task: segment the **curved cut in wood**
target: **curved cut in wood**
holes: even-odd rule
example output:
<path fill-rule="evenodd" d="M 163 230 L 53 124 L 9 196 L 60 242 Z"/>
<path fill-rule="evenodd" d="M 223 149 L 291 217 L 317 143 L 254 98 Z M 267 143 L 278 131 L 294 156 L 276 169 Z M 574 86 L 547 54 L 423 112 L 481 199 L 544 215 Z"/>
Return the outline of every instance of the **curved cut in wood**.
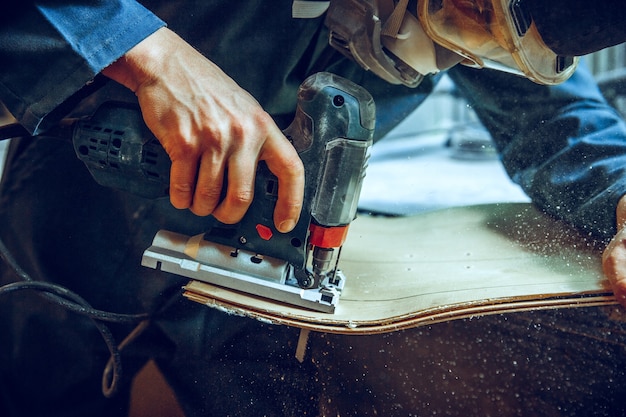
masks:
<path fill-rule="evenodd" d="M 586 240 L 572 228 L 542 213 L 527 203 L 504 203 L 451 208 L 407 217 L 379 217 L 362 215 L 352 223 L 340 260 L 340 268 L 346 276 L 346 285 L 334 314 L 316 312 L 278 303 L 192 280 L 185 288 L 185 296 L 191 300 L 234 314 L 248 316 L 263 321 L 325 332 L 357 334 L 381 333 L 465 317 L 544 308 L 565 308 L 616 303 L 601 269 L 601 253 L 596 244 Z"/>

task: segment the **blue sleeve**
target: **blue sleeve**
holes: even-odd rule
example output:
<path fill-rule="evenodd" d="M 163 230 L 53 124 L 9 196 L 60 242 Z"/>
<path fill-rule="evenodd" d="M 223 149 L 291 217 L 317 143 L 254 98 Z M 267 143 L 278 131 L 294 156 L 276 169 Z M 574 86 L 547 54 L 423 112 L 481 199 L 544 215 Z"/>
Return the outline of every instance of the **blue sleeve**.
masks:
<path fill-rule="evenodd" d="M 626 194 L 626 125 L 615 109 L 606 103 L 589 71 L 582 64 L 571 79 L 557 86 L 541 86 L 516 76 L 485 70 L 476 70 L 458 67 L 450 71 L 450 75 L 461 92 L 467 99 L 491 134 L 501 155 L 502 161 L 509 175 L 542 210 L 572 224 L 582 231 L 602 240 L 609 240 L 616 232 L 616 208 L 620 197 Z"/>
<path fill-rule="evenodd" d="M 80 89 L 104 68 L 113 62 L 142 40 L 164 25 L 162 21 L 137 2 L 130 0 L 92 0 L 72 1 L 42 0 L 31 2 L 15 2 L 14 7 L 6 7 L 0 25 L 0 99 L 17 119 L 31 132 L 36 132 L 45 117 L 71 95 Z"/>

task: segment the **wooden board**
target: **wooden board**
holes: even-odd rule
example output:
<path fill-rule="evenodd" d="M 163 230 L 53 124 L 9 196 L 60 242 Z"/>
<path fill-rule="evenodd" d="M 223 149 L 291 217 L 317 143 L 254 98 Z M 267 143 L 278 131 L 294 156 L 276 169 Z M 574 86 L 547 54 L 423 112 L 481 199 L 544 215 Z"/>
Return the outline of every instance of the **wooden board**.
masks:
<path fill-rule="evenodd" d="M 541 213 L 528 203 L 509 203 L 471 206 L 440 210 L 407 217 L 377 217 L 362 215 L 352 224 L 341 255 L 340 268 L 346 276 L 346 285 L 335 314 L 321 313 L 285 305 L 195 281 L 190 282 L 185 288 L 185 296 L 194 301 L 232 313 L 315 331 L 358 334 L 381 333 L 470 316 L 544 308 L 565 308 L 616 303 L 601 270 L 601 251 L 591 243 L 586 242 L 576 231 Z"/>

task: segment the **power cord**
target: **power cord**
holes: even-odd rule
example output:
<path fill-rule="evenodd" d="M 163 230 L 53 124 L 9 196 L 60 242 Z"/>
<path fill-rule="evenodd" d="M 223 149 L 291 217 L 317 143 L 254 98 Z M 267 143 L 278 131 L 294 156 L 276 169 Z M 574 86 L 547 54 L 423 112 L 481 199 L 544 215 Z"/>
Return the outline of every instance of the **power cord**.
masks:
<path fill-rule="evenodd" d="M 103 373 L 102 382 L 102 392 L 105 397 L 110 398 L 114 396 L 119 388 L 122 372 L 121 350 L 138 337 L 147 327 L 150 318 L 150 314 L 121 314 L 96 309 L 80 296 L 67 288 L 53 283 L 35 280 L 22 269 L 9 251 L 4 242 L 0 238 L 0 258 L 6 262 L 22 280 L 0 286 L 0 297 L 14 292 L 28 290 L 41 293 L 43 297 L 52 302 L 75 313 L 90 318 L 100 333 L 110 353 L 110 357 Z M 118 345 L 109 328 L 104 322 L 117 323 L 138 323 L 134 330 Z"/>

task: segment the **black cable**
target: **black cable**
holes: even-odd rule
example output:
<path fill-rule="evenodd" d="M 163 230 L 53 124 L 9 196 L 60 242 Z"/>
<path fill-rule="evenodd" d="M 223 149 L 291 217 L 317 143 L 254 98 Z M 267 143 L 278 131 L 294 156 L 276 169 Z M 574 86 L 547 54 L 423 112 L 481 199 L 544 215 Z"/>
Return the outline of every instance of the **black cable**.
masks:
<path fill-rule="evenodd" d="M 98 320 L 117 323 L 127 323 L 141 321 L 149 318 L 149 315 L 145 313 L 139 314 L 126 314 L 116 313 L 95 309 L 79 296 L 67 289 L 57 284 L 46 283 L 56 289 L 47 293 L 53 297 L 47 297 L 56 303 L 76 313 Z M 21 268 L 4 243 L 0 238 L 0 256 L 21 279 L 27 282 L 43 282 L 41 281 L 36 281 Z M 67 294 L 71 294 L 82 301 L 68 301 L 71 296 L 67 297 L 63 294 L 63 290 L 67 291 Z"/>
<path fill-rule="evenodd" d="M 121 349 L 139 336 L 148 325 L 149 314 L 119 314 L 95 309 L 79 295 L 64 287 L 53 283 L 35 280 L 26 273 L 19 265 L 8 250 L 4 242 L 0 238 L 0 258 L 6 262 L 22 280 L 0 286 L 0 297 L 17 291 L 30 290 L 42 293 L 46 299 L 71 311 L 90 318 L 100 333 L 110 353 L 110 357 L 103 373 L 102 384 L 102 391 L 105 397 L 110 398 L 117 392 L 122 375 Z M 136 328 L 118 345 L 109 328 L 102 321 L 121 323 L 139 322 Z"/>
<path fill-rule="evenodd" d="M 9 251 L 1 238 L 0 240 L 0 259 L 3 259 L 22 281 L 14 282 L 0 287 L 0 296 L 18 291 L 29 290 L 36 291 L 50 301 L 73 312 L 90 318 L 102 336 L 110 353 L 110 357 L 103 374 L 102 385 L 103 394 L 108 398 L 112 397 L 117 391 L 122 373 L 122 368 L 120 352 L 123 347 L 138 337 L 147 326 L 150 314 L 121 314 L 95 309 L 85 300 L 77 294 L 66 288 L 57 284 L 35 280 L 31 277 L 20 266 Z M 108 78 L 98 74 L 92 81 L 61 104 L 54 112 L 49 115 L 48 119 L 55 120 L 68 113 L 78 102 L 98 89 L 108 82 Z M 102 321 L 117 323 L 140 323 L 118 346 L 109 328 Z M 18 123 L 0 126 L 0 140 L 15 138 L 29 135 L 25 128 Z"/>
<path fill-rule="evenodd" d="M 66 308 L 79 313 L 82 309 L 76 307 L 81 307 L 88 311 L 92 307 L 80 296 L 67 289 L 56 284 L 39 281 L 19 281 L 0 286 L 0 296 L 6 295 L 16 291 L 29 290 L 41 291 L 61 297 L 61 302 L 55 300 L 56 303 L 61 305 Z M 122 374 L 122 369 L 119 348 L 109 328 L 94 318 L 88 315 L 102 336 L 106 344 L 112 359 L 113 369 L 107 376 L 108 384 L 103 383 L 103 394 L 107 397 L 113 396 L 117 390 Z M 68 304 L 67 300 L 71 300 Z"/>

